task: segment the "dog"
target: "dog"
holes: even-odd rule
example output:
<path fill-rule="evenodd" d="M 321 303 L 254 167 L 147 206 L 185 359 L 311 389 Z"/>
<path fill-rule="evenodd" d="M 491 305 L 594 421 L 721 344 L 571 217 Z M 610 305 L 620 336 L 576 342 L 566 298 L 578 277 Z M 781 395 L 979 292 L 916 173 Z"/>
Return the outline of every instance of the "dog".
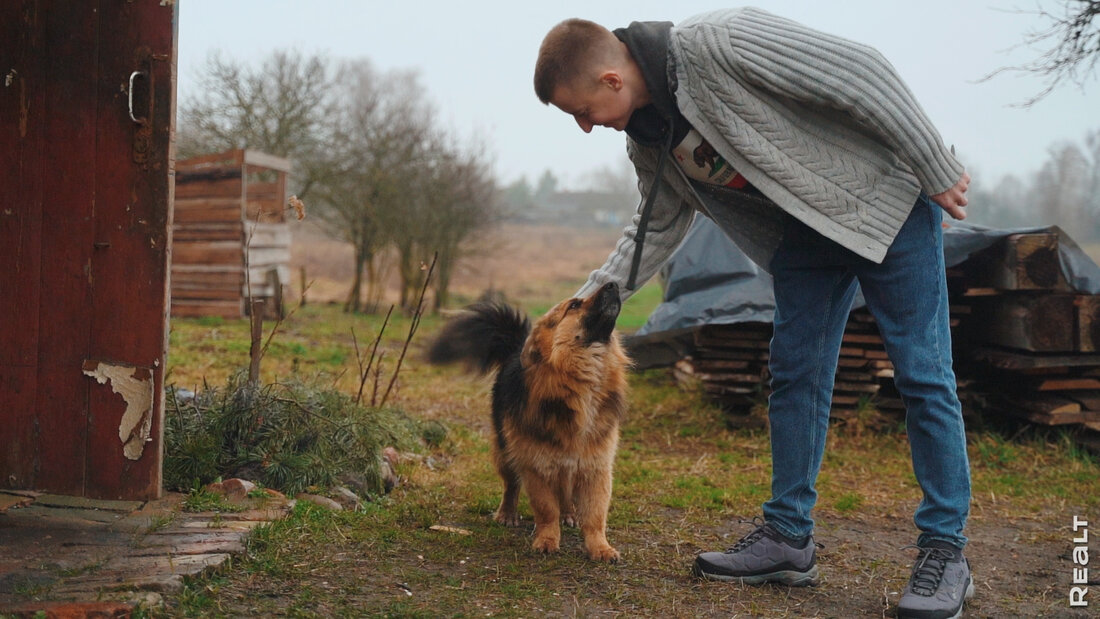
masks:
<path fill-rule="evenodd" d="M 619 437 L 619 428 L 627 406 L 627 372 L 631 364 L 614 329 L 621 306 L 619 287 L 610 282 L 585 299 L 573 298 L 559 303 L 533 324 L 517 309 L 503 304 L 477 304 L 447 323 L 429 350 L 429 362 L 440 364 L 462 361 L 483 373 L 496 372 L 492 393 L 492 459 L 503 482 L 503 497 L 493 519 L 511 527 L 520 523 L 517 505 L 521 486 L 527 492 L 536 522 L 532 549 L 546 554 L 560 549 L 560 523 L 580 526 L 588 556 L 595 561 L 617 562 L 620 555 L 606 540 L 606 523 L 612 491 L 612 470 Z"/>

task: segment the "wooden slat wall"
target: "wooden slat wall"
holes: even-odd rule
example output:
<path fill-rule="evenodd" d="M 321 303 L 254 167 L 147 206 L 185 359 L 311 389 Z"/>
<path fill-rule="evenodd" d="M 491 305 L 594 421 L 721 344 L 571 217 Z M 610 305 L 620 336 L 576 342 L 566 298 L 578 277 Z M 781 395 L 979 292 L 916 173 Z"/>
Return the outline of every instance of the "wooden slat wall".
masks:
<path fill-rule="evenodd" d="M 287 160 L 251 151 L 231 151 L 187 160 L 178 163 L 175 221 L 173 229 L 173 287 L 172 310 L 174 316 L 192 316 L 213 315 L 236 319 L 245 315 L 248 295 L 246 281 L 251 281 L 251 297 L 281 298 L 281 286 L 289 280 L 290 232 L 284 217 Z M 261 163 L 269 163 L 278 167 L 269 169 Z M 245 261 L 250 267 L 246 278 Z M 275 284 L 270 271 L 276 272 Z"/>
<path fill-rule="evenodd" d="M 93 283 L 92 303 L 91 362 L 124 365 L 132 378 L 151 378 L 152 411 L 148 439 L 126 440 L 144 433 L 134 428 L 122 437 L 127 403 L 112 387 L 85 376 L 92 384 L 89 399 L 90 440 L 87 458 L 87 484 L 89 494 L 115 499 L 127 497 L 118 487 L 141 488 L 143 497 L 158 497 L 161 490 L 163 391 L 168 312 L 168 253 L 173 183 L 171 179 L 171 137 L 174 133 L 175 9 L 159 3 L 133 3 L 122 0 L 99 0 L 100 51 L 97 57 L 99 76 L 96 170 L 102 179 L 97 183 L 95 201 L 95 241 L 110 247 L 94 250 L 89 276 Z M 147 71 L 155 98 L 151 106 L 139 96 L 135 102 L 135 115 L 150 116 L 153 137 L 144 163 L 134 160 L 135 125 L 127 111 L 127 96 L 119 91 L 117 78 L 139 69 Z M 100 447 L 122 442 L 141 455 L 135 460 L 118 450 Z"/>
<path fill-rule="evenodd" d="M 21 67 L 7 88 L 7 96 L 0 97 L 0 186 L 15 193 L 0 208 L 0 260 L 5 266 L 0 271 L 0 313 L 5 322 L 0 331 L 0 406 L 0 422 L 5 430 L 0 435 L 0 487 L 23 488 L 33 487 L 39 455 L 37 448 L 36 418 L 40 315 L 38 310 L 42 296 L 40 284 L 43 278 L 42 238 L 46 176 L 42 174 L 42 158 L 47 135 L 55 135 L 61 131 L 49 127 L 41 111 L 49 94 L 40 77 L 46 69 L 46 55 L 39 53 L 40 47 L 54 44 L 44 23 L 41 32 L 30 28 L 27 21 L 36 18 L 32 2 L 0 3 L 0 46 L 11 53 L 12 68 Z M 75 123 L 72 118 L 62 118 L 54 122 Z M 78 80 L 70 85 L 77 88 Z"/>

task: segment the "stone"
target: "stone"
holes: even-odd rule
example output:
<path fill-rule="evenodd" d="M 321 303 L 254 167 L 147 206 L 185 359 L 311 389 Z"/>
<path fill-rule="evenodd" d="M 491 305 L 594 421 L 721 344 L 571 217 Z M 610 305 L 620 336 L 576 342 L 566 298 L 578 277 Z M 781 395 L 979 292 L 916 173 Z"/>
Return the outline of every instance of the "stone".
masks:
<path fill-rule="evenodd" d="M 340 503 L 343 508 L 349 510 L 357 510 L 361 505 L 361 501 L 359 497 L 356 493 L 344 486 L 335 486 L 330 491 L 332 497 L 336 502 Z"/>
<path fill-rule="evenodd" d="M 7 509 L 24 507 L 31 504 L 34 498 L 30 497 L 4 493 L 0 493 L 0 514 L 6 513 Z"/>
<path fill-rule="evenodd" d="M 343 507 L 337 502 L 327 497 L 306 493 L 301 493 L 295 496 L 297 500 L 309 502 L 322 507 L 335 511 L 342 511 Z"/>
<path fill-rule="evenodd" d="M 389 446 L 382 450 L 382 457 L 387 461 L 388 461 L 391 467 L 395 467 L 401 461 L 401 456 L 395 447 Z"/>
<path fill-rule="evenodd" d="M 365 475 L 359 473 L 349 472 L 344 472 L 337 478 L 342 484 L 348 487 L 358 495 L 366 497 L 377 491 L 375 487 L 370 483 Z"/>
<path fill-rule="evenodd" d="M 400 479 L 394 470 L 388 459 L 383 458 L 380 463 L 380 472 L 382 479 L 385 493 L 389 493 L 399 484 Z"/>
<path fill-rule="evenodd" d="M 207 489 L 212 492 L 225 496 L 228 500 L 235 501 L 239 501 L 245 499 L 251 491 L 255 489 L 256 485 L 252 482 L 237 478 L 233 478 L 218 482 L 208 484 Z"/>

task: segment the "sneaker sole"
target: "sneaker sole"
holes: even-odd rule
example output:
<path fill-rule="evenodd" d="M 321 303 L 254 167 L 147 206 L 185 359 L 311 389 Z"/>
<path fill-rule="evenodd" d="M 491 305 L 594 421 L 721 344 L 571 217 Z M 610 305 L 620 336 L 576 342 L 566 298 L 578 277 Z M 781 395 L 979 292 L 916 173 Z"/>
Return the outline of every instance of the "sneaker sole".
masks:
<path fill-rule="evenodd" d="M 696 576 L 708 580 L 724 582 L 734 582 L 747 585 L 759 585 L 767 583 L 775 583 L 795 587 L 815 586 L 820 583 L 819 568 L 815 565 L 805 572 L 789 571 L 780 571 L 764 574 L 748 576 L 734 576 L 704 572 L 698 565 L 693 565 L 693 572 Z"/>
<path fill-rule="evenodd" d="M 975 593 L 975 588 L 973 584 L 973 580 L 971 579 L 964 594 L 963 602 L 955 614 L 946 619 L 960 619 L 963 614 L 963 609 L 967 601 L 974 597 Z M 898 616 L 901 617 L 905 616 L 899 611 Z"/>

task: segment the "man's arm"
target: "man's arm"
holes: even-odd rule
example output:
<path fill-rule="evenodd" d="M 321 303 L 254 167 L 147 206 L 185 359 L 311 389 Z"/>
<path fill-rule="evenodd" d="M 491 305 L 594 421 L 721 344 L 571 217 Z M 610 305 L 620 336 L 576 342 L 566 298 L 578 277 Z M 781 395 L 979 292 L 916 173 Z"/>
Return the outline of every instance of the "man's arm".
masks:
<path fill-rule="evenodd" d="M 680 244 L 694 220 L 695 210 L 681 199 L 667 179 L 668 174 L 676 174 L 672 166 L 665 166 L 666 179 L 660 183 L 643 245 L 642 257 L 635 287 L 639 288 L 660 269 Z M 623 234 L 603 266 L 591 273 L 587 281 L 574 296 L 586 297 L 610 280 L 620 284 L 621 297 L 624 301 L 635 292 L 625 288 L 636 246 L 634 240 L 640 218 L 640 212 L 635 214 L 630 225 L 624 228 Z M 652 184 L 659 148 L 634 147 L 629 150 L 638 174 L 643 203 Z"/>

